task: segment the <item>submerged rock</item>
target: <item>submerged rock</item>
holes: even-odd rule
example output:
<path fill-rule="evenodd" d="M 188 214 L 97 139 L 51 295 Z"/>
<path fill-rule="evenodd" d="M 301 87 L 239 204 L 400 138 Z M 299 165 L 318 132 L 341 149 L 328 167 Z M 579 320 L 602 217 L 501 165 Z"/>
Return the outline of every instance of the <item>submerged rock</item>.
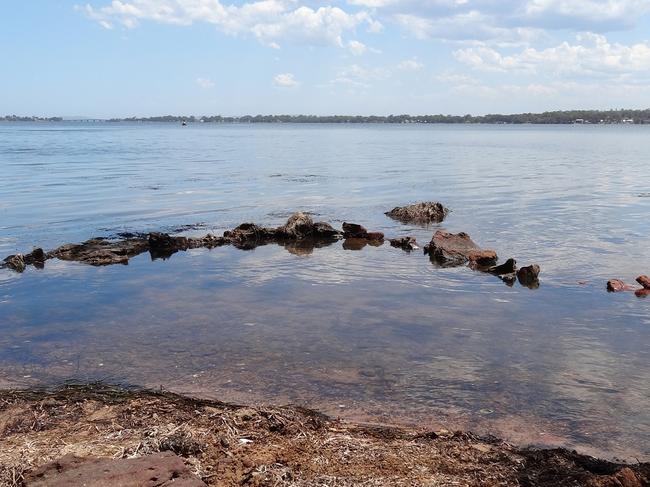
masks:
<path fill-rule="evenodd" d="M 391 246 L 393 247 L 400 248 L 408 252 L 419 249 L 415 237 L 405 236 L 406 237 L 401 237 L 389 240 Z"/>
<path fill-rule="evenodd" d="M 637 297 L 644 298 L 650 296 L 650 289 L 644 288 L 640 288 L 642 289 L 638 289 L 634 292 Z"/>
<path fill-rule="evenodd" d="M 415 223 L 419 224 L 438 223 L 443 221 L 450 211 L 439 202 L 422 202 L 402 207 L 396 207 L 390 211 L 385 213 L 388 216 L 403 223 Z"/>
<path fill-rule="evenodd" d="M 473 241 L 467 233 L 461 232 L 457 234 L 453 234 L 439 229 L 433 236 L 431 242 L 424 247 L 424 252 L 429 255 L 431 259 L 442 265 L 449 266 L 457 266 L 465 264 L 471 261 L 478 262 L 496 261 L 497 257 L 496 252 L 483 250 Z"/>
<path fill-rule="evenodd" d="M 62 246 L 47 254 L 48 258 L 56 257 L 61 260 L 82 262 L 94 266 L 102 266 L 116 264 L 128 264 L 129 258 L 136 256 L 149 250 L 149 244 L 147 240 L 141 239 L 128 239 L 117 241 L 111 241 L 100 238 L 94 238 L 80 244 L 67 244 Z"/>

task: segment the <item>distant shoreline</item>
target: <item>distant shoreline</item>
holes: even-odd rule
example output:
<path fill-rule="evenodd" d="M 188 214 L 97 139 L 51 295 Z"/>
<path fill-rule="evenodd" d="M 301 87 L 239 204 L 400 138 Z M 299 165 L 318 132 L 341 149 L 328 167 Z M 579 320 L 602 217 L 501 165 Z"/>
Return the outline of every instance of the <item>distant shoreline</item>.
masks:
<path fill-rule="evenodd" d="M 84 117 L 76 119 L 72 117 L 45 117 L 8 115 L 0 118 L 0 122 L 73 122 L 106 123 L 133 122 L 207 123 L 244 124 L 262 123 L 269 124 L 275 123 L 346 124 L 489 124 L 493 125 L 506 124 L 622 124 L 631 125 L 650 124 L 650 109 L 640 110 L 626 110 L 576 110 L 535 113 L 472 115 L 399 115 L 377 116 L 345 115 L 318 116 L 314 115 L 247 115 L 236 117 L 216 115 L 212 116 L 178 115 L 171 115 L 148 117 L 113 118 L 107 119 Z"/>

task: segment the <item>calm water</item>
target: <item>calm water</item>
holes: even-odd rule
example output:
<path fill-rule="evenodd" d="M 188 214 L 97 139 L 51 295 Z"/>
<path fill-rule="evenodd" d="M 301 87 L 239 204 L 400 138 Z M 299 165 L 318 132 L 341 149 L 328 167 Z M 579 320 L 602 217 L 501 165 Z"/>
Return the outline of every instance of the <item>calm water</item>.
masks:
<path fill-rule="evenodd" d="M 173 230 L 192 224 L 187 233 L 221 232 L 246 220 L 276 226 L 296 210 L 309 211 L 338 227 L 345 219 L 391 235 L 414 235 L 425 244 L 437 228 L 467 232 L 483 247 L 496 249 L 502 258 L 516 257 L 520 265 L 538 263 L 542 268 L 540 289 L 510 288 L 496 278 L 464 268 L 438 269 L 419 252 L 408 254 L 388 246 L 347 252 L 339 243 L 303 255 L 272 245 L 246 252 L 227 247 L 178 253 L 165 262 L 140 255 L 127 266 L 96 268 L 53 260 L 41 272 L 32 268 L 21 275 L 0 269 L 0 386 L 26 386 L 72 379 L 97 379 L 166 388 L 225 400 L 304 404 L 336 415 L 362 420 L 424 424 L 494 433 L 521 443 L 570 446 L 593 454 L 650 459 L 650 299 L 605 293 L 605 280 L 616 277 L 632 282 L 640 273 L 650 273 L 650 127 L 369 126 L 243 125 L 15 124 L 0 123 L 0 256 L 124 231 Z M 382 214 L 394 206 L 422 200 L 440 200 L 453 210 L 446 222 L 428 228 L 400 225 Z"/>

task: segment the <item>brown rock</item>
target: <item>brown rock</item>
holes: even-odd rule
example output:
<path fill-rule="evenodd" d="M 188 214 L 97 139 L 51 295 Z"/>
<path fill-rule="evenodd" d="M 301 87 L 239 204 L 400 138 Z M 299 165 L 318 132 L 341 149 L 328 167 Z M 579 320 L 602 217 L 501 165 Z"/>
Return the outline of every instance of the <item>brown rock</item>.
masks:
<path fill-rule="evenodd" d="M 452 266 L 465 264 L 470 260 L 470 256 L 476 259 L 483 250 L 479 248 L 477 244 L 472 241 L 469 235 L 463 232 L 457 234 L 453 234 L 439 229 L 433 236 L 431 242 L 424 247 L 424 252 L 429 254 L 430 258 L 443 265 Z M 488 254 L 484 256 L 492 256 L 496 259 L 496 253 L 492 252 Z"/>
<path fill-rule="evenodd" d="M 179 251 L 184 251 L 191 247 L 190 246 L 188 238 L 171 236 L 169 234 L 156 232 L 152 232 L 148 236 L 149 251 L 153 260 L 160 258 L 164 259 L 168 258 L 175 253 Z"/>
<path fill-rule="evenodd" d="M 367 239 L 363 238 L 346 238 L 343 242 L 342 246 L 344 250 L 350 250 L 357 251 L 362 249 L 367 246 L 371 242 Z"/>
<path fill-rule="evenodd" d="M 203 487 L 207 485 L 197 477 L 191 474 L 181 458 L 170 452 L 163 452 L 134 459 L 90 458 L 81 458 L 71 455 L 67 455 L 57 460 L 44 465 L 26 476 L 24 483 L 25 487 L 61 487 L 76 486 L 99 487 Z"/>
<path fill-rule="evenodd" d="M 649 277 L 646 275 L 642 275 L 638 277 L 637 277 L 636 281 L 640 284 L 646 289 L 650 289 L 650 277 Z"/>
<path fill-rule="evenodd" d="M 517 277 L 521 285 L 529 287 L 537 285 L 538 288 L 538 278 L 540 271 L 540 266 L 536 264 L 531 265 L 520 268 L 517 272 Z"/>
<path fill-rule="evenodd" d="M 290 217 L 285 225 L 277 228 L 277 234 L 279 239 L 298 240 L 306 240 L 310 239 L 317 240 L 337 239 L 340 235 L 340 232 L 336 230 L 329 224 L 325 222 L 314 222 L 310 216 L 301 212 L 297 212 Z"/>
<path fill-rule="evenodd" d="M 345 238 L 366 238 L 368 233 L 365 227 L 358 224 L 343 222 L 342 226 Z"/>
<path fill-rule="evenodd" d="M 476 250 L 478 251 L 473 251 L 468 254 L 468 259 L 471 266 L 478 269 L 486 267 L 490 267 L 495 265 L 498 259 L 496 252 L 492 250 Z"/>
<path fill-rule="evenodd" d="M 416 223 L 420 224 L 437 223 L 442 222 L 450 211 L 438 202 L 423 202 L 402 207 L 396 207 L 392 210 L 384 214 L 403 223 Z"/>
<path fill-rule="evenodd" d="M 632 290 L 632 288 L 626 284 L 621 280 L 617 279 L 612 279 L 607 282 L 607 290 L 610 292 L 619 292 Z"/>
<path fill-rule="evenodd" d="M 644 298 L 650 296 L 650 289 L 642 288 L 635 291 L 635 295 L 640 298 Z"/>
<path fill-rule="evenodd" d="M 35 248 L 32 252 L 24 256 L 25 263 L 33 265 L 43 264 L 46 259 L 45 253 L 42 248 Z"/>

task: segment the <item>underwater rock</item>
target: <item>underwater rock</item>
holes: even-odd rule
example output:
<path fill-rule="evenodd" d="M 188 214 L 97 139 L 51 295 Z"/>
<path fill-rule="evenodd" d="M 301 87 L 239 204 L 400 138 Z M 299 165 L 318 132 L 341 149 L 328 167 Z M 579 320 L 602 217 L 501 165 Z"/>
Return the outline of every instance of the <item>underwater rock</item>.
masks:
<path fill-rule="evenodd" d="M 385 213 L 389 217 L 403 223 L 414 223 L 419 224 L 438 223 L 443 221 L 450 211 L 439 202 L 422 202 L 402 207 L 396 207 L 390 211 Z"/>
<path fill-rule="evenodd" d="M 393 247 L 400 248 L 408 252 L 419 249 L 415 237 L 405 236 L 406 237 L 401 237 L 389 240 L 391 246 Z"/>

